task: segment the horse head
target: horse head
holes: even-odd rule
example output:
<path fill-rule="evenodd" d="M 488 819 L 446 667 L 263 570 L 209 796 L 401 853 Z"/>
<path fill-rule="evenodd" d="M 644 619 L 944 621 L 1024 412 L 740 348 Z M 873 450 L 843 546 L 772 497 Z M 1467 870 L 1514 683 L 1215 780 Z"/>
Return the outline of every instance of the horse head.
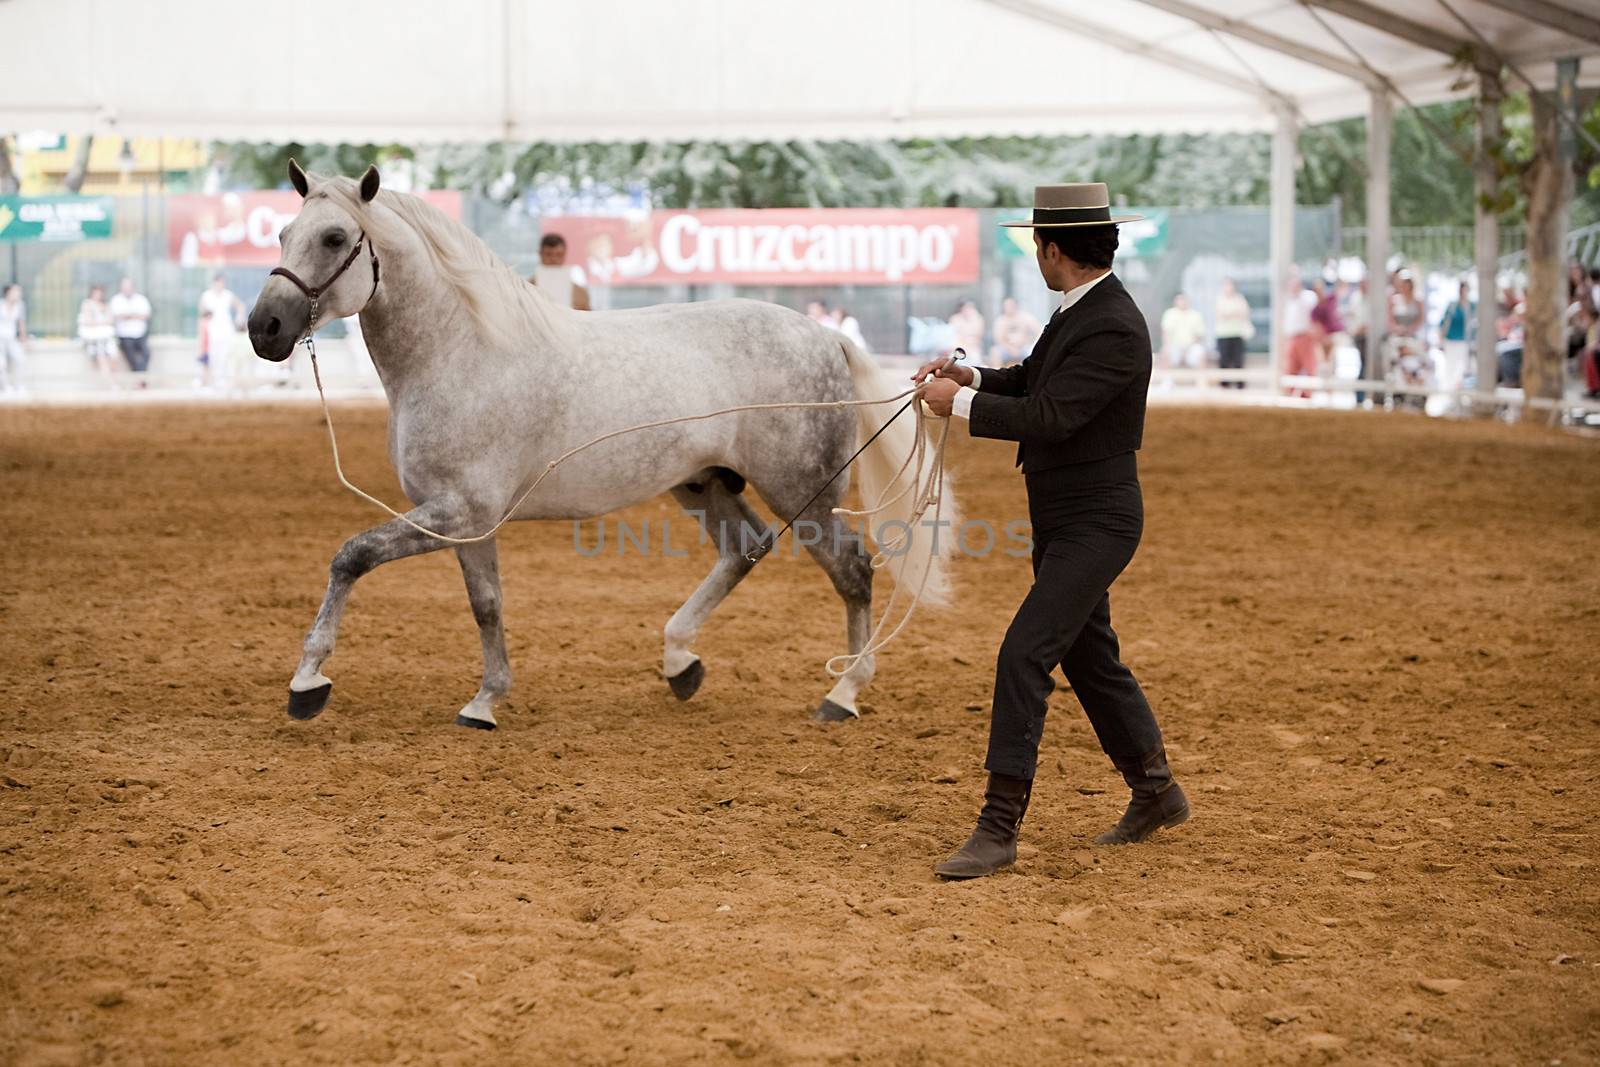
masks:
<path fill-rule="evenodd" d="M 320 179 L 315 182 L 293 159 L 289 164 L 290 181 L 305 203 L 299 215 L 280 232 L 280 261 L 262 290 L 247 320 L 250 339 L 257 356 L 278 363 L 290 356 L 295 344 L 328 320 L 359 314 L 375 294 L 379 280 L 377 255 L 359 219 L 342 197 L 327 195 L 334 183 L 349 179 Z M 376 166 L 369 166 L 356 190 L 363 207 L 377 197 L 380 181 Z M 350 268 L 360 259 L 370 259 L 371 271 Z"/>

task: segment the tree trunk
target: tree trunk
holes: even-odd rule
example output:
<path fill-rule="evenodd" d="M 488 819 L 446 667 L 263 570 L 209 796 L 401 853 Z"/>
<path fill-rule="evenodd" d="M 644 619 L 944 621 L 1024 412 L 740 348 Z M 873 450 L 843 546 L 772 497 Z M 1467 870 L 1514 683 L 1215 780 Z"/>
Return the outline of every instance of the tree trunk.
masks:
<path fill-rule="evenodd" d="M 75 194 L 80 192 L 87 176 L 93 139 L 93 134 L 84 134 L 77 144 L 73 163 L 66 176 L 64 183 L 67 191 Z"/>
<path fill-rule="evenodd" d="M 1553 93 L 1531 93 L 1534 131 L 1534 159 L 1523 179 L 1528 201 L 1527 238 L 1527 282 L 1522 383 L 1526 399 L 1561 400 L 1565 388 L 1567 282 L 1565 238 L 1574 181 L 1572 166 L 1560 158 L 1558 147 L 1560 121 Z M 1559 406 L 1547 409 L 1527 407 L 1523 417 L 1528 420 L 1555 423 L 1560 417 Z"/>

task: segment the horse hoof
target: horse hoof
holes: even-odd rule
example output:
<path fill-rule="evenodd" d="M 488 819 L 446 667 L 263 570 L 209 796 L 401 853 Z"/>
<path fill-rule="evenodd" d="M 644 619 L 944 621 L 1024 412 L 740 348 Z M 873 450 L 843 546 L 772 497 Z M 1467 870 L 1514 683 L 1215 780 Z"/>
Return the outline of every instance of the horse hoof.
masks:
<path fill-rule="evenodd" d="M 324 710 L 330 698 L 332 686 L 331 682 L 310 689 L 301 691 L 290 690 L 287 708 L 288 715 L 293 719 L 300 721 L 306 721 L 314 718 Z"/>
<path fill-rule="evenodd" d="M 671 676 L 667 680 L 674 696 L 681 701 L 689 700 L 699 689 L 704 679 L 705 670 L 702 662 L 697 659 L 677 675 Z"/>
<path fill-rule="evenodd" d="M 824 699 L 811 716 L 813 722 L 842 722 L 857 718 L 857 714 L 829 699 Z"/>
<path fill-rule="evenodd" d="M 455 720 L 455 724 L 459 726 L 472 728 L 482 730 L 492 730 L 496 729 L 496 724 L 492 722 L 476 718 L 472 718 L 462 714 L 458 714 Z"/>

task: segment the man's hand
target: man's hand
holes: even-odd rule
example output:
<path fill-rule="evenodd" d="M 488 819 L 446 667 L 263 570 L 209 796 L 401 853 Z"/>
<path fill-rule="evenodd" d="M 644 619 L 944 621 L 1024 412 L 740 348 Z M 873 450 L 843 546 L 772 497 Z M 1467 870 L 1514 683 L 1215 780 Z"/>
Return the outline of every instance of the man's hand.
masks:
<path fill-rule="evenodd" d="M 951 417 L 953 400 L 961 386 L 953 377 L 937 376 L 927 383 L 922 394 L 922 399 L 931 413 L 939 417 Z M 957 369 L 965 371 L 970 381 L 971 372 L 962 367 Z"/>
<path fill-rule="evenodd" d="M 920 383 L 932 375 L 936 378 L 954 381 L 959 386 L 970 386 L 975 378 L 970 368 L 957 364 L 953 358 L 942 357 L 923 364 L 912 377 L 912 381 Z"/>

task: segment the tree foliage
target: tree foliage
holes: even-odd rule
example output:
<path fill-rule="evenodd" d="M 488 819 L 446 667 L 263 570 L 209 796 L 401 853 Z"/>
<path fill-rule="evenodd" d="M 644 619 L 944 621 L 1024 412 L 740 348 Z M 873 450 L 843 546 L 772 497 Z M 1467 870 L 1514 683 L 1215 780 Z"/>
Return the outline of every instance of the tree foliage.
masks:
<path fill-rule="evenodd" d="M 217 145 L 230 185 L 282 187 L 290 155 L 317 172 L 357 174 L 369 163 L 405 159 L 415 166 L 418 186 L 459 189 L 508 200 L 535 188 L 638 190 L 657 206 L 670 208 L 935 206 L 1022 207 L 1030 204 L 1035 183 L 1072 180 L 1104 180 L 1121 203 L 1201 207 L 1266 204 L 1269 187 L 1270 137 L 1263 134 L 969 138 L 866 142 L 816 141 L 444 145 Z M 1439 135 L 1470 155 L 1474 104 L 1463 101 L 1396 112 L 1392 153 L 1392 222 L 1398 226 L 1468 226 L 1474 213 L 1471 169 Z M 1364 223 L 1366 124 L 1361 118 L 1306 129 L 1300 140 L 1297 200 L 1322 205 L 1339 196 L 1348 225 Z M 1599 172 L 1576 210 L 1583 219 L 1600 218 Z M 1508 132 L 1517 129 L 1516 104 L 1508 103 Z M 1600 135 L 1599 109 L 1589 112 L 1589 121 Z"/>

